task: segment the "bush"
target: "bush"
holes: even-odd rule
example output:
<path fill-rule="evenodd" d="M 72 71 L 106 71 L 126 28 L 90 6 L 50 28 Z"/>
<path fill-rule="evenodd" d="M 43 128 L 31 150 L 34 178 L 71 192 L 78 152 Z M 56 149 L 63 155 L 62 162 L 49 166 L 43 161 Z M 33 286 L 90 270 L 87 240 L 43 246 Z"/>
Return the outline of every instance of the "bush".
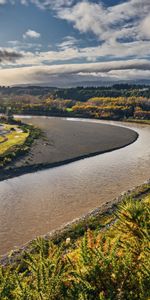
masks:
<path fill-rule="evenodd" d="M 83 238 L 79 238 L 75 243 L 74 246 L 64 242 L 59 245 L 54 245 L 51 241 L 40 238 L 33 242 L 29 251 L 23 254 L 16 264 L 13 264 L 6 267 L 1 267 L 0 274 L 0 299 L 22 299 L 65 300 L 69 299 L 102 300 L 148 300 L 150 296 L 150 259 L 149 241 L 150 239 L 149 232 L 150 196 L 144 201 L 127 200 L 119 206 L 116 214 L 117 222 L 109 229 L 104 232 L 93 230 L 87 230 Z"/>

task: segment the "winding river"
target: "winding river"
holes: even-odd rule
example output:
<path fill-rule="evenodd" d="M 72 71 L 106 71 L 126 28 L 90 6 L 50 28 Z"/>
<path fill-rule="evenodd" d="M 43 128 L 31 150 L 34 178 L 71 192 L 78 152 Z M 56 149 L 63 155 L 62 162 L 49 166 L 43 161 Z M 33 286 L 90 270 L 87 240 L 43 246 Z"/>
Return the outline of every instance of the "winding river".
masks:
<path fill-rule="evenodd" d="M 44 234 L 70 221 L 87 213 L 93 209 L 114 198 L 124 191 L 141 184 L 150 177 L 150 127 L 147 125 L 127 123 L 106 122 L 106 123 L 119 126 L 124 126 L 133 129 L 139 133 L 139 137 L 136 142 L 122 149 L 88 158 L 59 167 L 24 175 L 11 179 L 0 182 L 0 255 L 12 249 L 25 243 L 36 236 Z M 105 123 L 98 120 L 82 120 L 85 122 L 92 122 Z"/>

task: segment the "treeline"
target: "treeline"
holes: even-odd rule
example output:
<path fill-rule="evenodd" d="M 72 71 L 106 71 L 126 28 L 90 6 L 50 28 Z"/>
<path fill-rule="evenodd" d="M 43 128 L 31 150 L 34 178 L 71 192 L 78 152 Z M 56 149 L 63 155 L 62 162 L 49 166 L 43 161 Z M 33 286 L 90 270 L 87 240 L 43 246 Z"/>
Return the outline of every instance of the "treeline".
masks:
<path fill-rule="evenodd" d="M 57 89 L 51 88 L 51 92 L 48 92 L 48 88 L 33 87 L 21 88 L 11 88 L 12 93 L 0 93 L 0 112 L 5 113 L 10 106 L 12 113 L 17 113 L 42 115 L 69 116 L 82 117 L 95 118 L 119 120 L 131 118 L 149 120 L 150 118 L 150 97 L 148 97 L 148 92 L 150 95 L 150 87 L 140 86 L 116 85 L 112 87 L 87 88 Z M 43 89 L 43 94 L 36 94 L 40 93 L 40 89 Z M 0 90 L 5 90 L 5 88 L 0 88 Z M 34 91 L 36 93 L 29 94 Z M 19 92 L 22 91 L 22 94 Z"/>
<path fill-rule="evenodd" d="M 144 86 L 130 85 L 124 84 L 126 85 L 114 85 L 111 87 L 99 87 L 87 88 L 81 87 L 66 89 L 60 89 L 56 91 L 54 89 L 53 94 L 54 96 L 59 98 L 68 99 L 73 99 L 79 101 L 87 101 L 89 98 L 94 97 L 133 97 L 131 96 L 139 97 L 143 97 L 150 98 L 150 87 L 148 86 Z"/>
<path fill-rule="evenodd" d="M 106 97 L 98 97 L 92 98 L 85 102 L 70 100 L 57 99 L 49 98 L 42 100 L 38 98 L 30 96 L 16 96 L 11 100 L 2 100 L 0 104 L 0 112 L 5 113 L 9 106 L 12 113 L 21 114 L 21 113 L 26 114 L 64 116 L 70 116 L 91 118 L 120 120 L 125 119 L 133 118 L 134 119 L 139 119 L 150 120 L 150 100 L 146 98 L 140 97 L 131 97 L 127 98 L 123 97 L 114 98 Z"/>
<path fill-rule="evenodd" d="M 33 86 L 18 86 L 10 87 L 0 86 L 0 94 L 3 95 L 24 95 L 39 96 L 43 96 L 47 94 L 53 92 L 51 91 L 57 90 L 57 88 L 49 87 Z"/>
<path fill-rule="evenodd" d="M 84 112 L 87 116 L 91 117 L 105 119 L 113 119 L 117 120 L 127 118 L 125 119 L 132 118 L 149 119 L 150 117 L 150 100 L 140 97 L 138 98 L 134 97 L 124 98 L 126 97 L 112 98 L 104 98 L 96 97 L 90 99 L 85 103 L 79 103 L 77 104 L 72 108 L 74 112 L 75 112 L 82 115 Z"/>
<path fill-rule="evenodd" d="M 87 101 L 89 98 L 94 97 L 130 97 L 134 96 L 139 97 L 143 97 L 150 98 L 150 86 L 146 85 L 137 85 L 121 84 L 117 84 L 112 86 L 90 87 L 86 87 L 64 88 L 49 87 L 33 86 L 20 86 L 10 87 L 0 86 L 0 95 L 7 95 L 11 96 L 18 95 L 24 95 L 39 96 L 41 100 L 41 98 L 50 95 L 48 96 L 52 96 L 55 98 L 69 99 L 73 99 L 77 101 Z"/>

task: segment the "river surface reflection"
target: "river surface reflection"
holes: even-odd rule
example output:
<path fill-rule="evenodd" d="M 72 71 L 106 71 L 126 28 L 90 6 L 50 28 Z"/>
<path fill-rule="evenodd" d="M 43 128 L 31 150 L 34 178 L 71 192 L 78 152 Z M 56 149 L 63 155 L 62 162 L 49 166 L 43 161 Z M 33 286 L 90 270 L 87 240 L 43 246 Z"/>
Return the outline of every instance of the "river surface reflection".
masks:
<path fill-rule="evenodd" d="M 16 246 L 19 246 L 38 235 L 40 235 L 57 228 L 61 225 L 85 214 L 91 210 L 112 199 L 117 196 L 122 192 L 142 183 L 150 177 L 150 127 L 147 125 L 124 123 L 107 122 L 107 124 L 126 126 L 138 132 L 139 136 L 138 140 L 129 146 L 118 150 L 82 160 L 66 165 L 55 168 L 21 176 L 19 177 L 0 182 L 0 254 L 3 254 Z M 105 123 L 103 121 L 89 120 L 87 122 L 94 122 Z M 30 124 L 33 119 L 30 117 Z"/>

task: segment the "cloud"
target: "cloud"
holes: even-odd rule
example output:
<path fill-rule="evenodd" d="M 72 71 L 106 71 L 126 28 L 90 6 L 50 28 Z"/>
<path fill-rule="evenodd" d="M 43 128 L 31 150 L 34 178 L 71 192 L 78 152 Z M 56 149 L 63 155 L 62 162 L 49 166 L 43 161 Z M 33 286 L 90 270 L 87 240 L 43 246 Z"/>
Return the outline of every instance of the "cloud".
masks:
<path fill-rule="evenodd" d="M 31 2 L 32 3 L 36 5 L 39 9 L 43 10 L 50 9 L 54 10 L 58 10 L 64 7 L 69 7 L 76 1 L 74 0 L 41 0 L 43 1 L 39 0 L 20 0 L 23 5 L 26 5 Z"/>
<path fill-rule="evenodd" d="M 121 39 L 134 41 L 146 39 L 150 39 L 149 27 L 150 25 L 150 17 L 149 13 L 150 9 L 150 0 L 134 0 L 122 1 L 121 3 L 112 5 L 106 6 L 105 1 L 100 0 L 96 2 L 91 0 L 81 0 L 83 1 L 75 0 L 24 0 L 26 4 L 31 2 L 41 9 L 49 10 L 53 10 L 55 13 L 55 17 L 65 20 L 68 22 L 72 23 L 73 27 L 83 34 L 88 32 L 93 34 L 103 43 L 113 40 L 122 43 Z M 0 0 L 1 2 L 6 0 Z"/>
<path fill-rule="evenodd" d="M 144 22 L 143 28 L 144 26 L 147 32 L 149 21 L 147 18 L 148 13 L 150 10 L 150 0 L 130 0 L 108 7 L 104 6 L 102 2 L 96 3 L 91 2 L 93 1 L 81 1 L 70 7 L 65 7 L 62 9 L 58 10 L 57 15 L 60 18 L 72 23 L 74 27 L 82 33 L 90 32 L 97 36 L 101 41 L 105 41 L 109 39 L 130 38 L 137 39 L 143 34 L 139 30 L 141 22 Z"/>
<path fill-rule="evenodd" d="M 30 50 L 31 52 L 31 49 L 34 50 L 38 51 L 42 46 L 42 44 L 38 43 L 37 42 L 37 41 L 33 43 L 32 41 L 32 43 L 30 42 L 31 43 L 24 41 L 24 42 L 16 40 L 12 40 L 7 42 L 9 46 L 13 47 L 13 49 L 17 50 L 15 51 L 20 51 L 24 50 L 25 51 Z"/>
<path fill-rule="evenodd" d="M 142 37 L 150 39 L 150 14 L 141 22 L 139 30 L 140 30 L 141 36 L 144 36 Z"/>
<path fill-rule="evenodd" d="M 7 0 L 0 0 L 0 5 L 2 5 L 6 4 Z"/>
<path fill-rule="evenodd" d="M 126 43 L 119 43 L 113 40 L 105 43 L 99 46 L 93 47 L 87 47 L 81 48 L 76 46 L 77 41 L 69 37 L 59 44 L 57 50 L 43 51 L 38 50 L 38 51 L 31 52 L 30 47 L 33 48 L 32 44 L 26 45 L 26 50 L 21 50 L 22 57 L 19 61 L 20 65 L 33 65 L 50 64 L 56 62 L 58 63 L 71 62 L 72 60 L 93 62 L 94 61 L 105 60 L 110 61 L 124 58 L 126 62 L 127 59 L 136 58 L 140 59 L 144 57 L 150 58 L 150 41 L 144 41 L 141 43 L 138 41 Z M 14 49 L 19 50 L 24 45 L 18 45 L 17 41 L 12 41 L 11 44 L 14 45 Z M 7 61 L 5 65 L 6 68 Z M 9 66 L 11 64 L 8 62 Z M 18 66 L 18 61 L 17 64 Z"/>
<path fill-rule="evenodd" d="M 30 29 L 28 29 L 23 35 L 23 37 L 24 39 L 29 38 L 36 39 L 40 38 L 41 34 L 40 33 Z"/>
<path fill-rule="evenodd" d="M 148 78 L 150 71 L 150 30 L 150 0 L 133 0 L 123 1 L 119 4 L 114 3 L 108 6 L 104 0 L 81 0 L 21 0 L 22 4 L 27 5 L 30 3 L 34 4 L 40 9 L 52 10 L 55 17 L 66 21 L 72 25 L 81 34 L 78 41 L 72 36 L 66 36 L 60 43 L 55 45 L 55 50 L 51 47 L 50 49 L 42 47 L 46 51 L 41 51 L 41 45 L 36 43 L 41 34 L 29 28 L 23 35 L 24 42 L 14 41 L 8 43 L 13 47 L 12 51 L 20 54 L 19 61 L 15 65 L 19 68 L 14 68 L 15 58 L 11 60 L 7 59 L 3 60 L 8 71 L 0 69 L 0 77 L 5 82 L 10 82 L 7 84 L 24 83 L 38 83 L 48 81 L 55 85 L 61 83 L 61 84 L 75 81 L 105 79 L 109 80 L 125 78 Z M 81 41 L 84 33 L 87 41 L 89 35 L 92 37 L 97 46 L 87 47 L 82 47 Z M 71 62 L 77 60 L 79 64 L 72 64 Z M 32 38 L 31 42 L 27 38 Z M 73 35 L 77 34 L 74 30 Z M 6 0 L 0 0 L 1 2 Z"/>
<path fill-rule="evenodd" d="M 6 69 L 0 69 L 0 76 L 1 80 L 0 85 L 23 84 L 35 84 L 48 83 L 52 85 L 59 86 L 64 84 L 69 86 L 72 82 L 82 82 L 86 80 L 90 81 L 103 80 L 114 80 L 144 78 L 149 78 L 150 74 L 150 61 L 146 60 L 137 60 L 104 62 L 102 63 L 71 64 L 65 65 L 41 66 L 37 66 Z"/>
<path fill-rule="evenodd" d="M 150 0 L 133 0 L 123 1 L 119 4 L 115 4 L 106 6 L 105 1 L 100 0 L 96 2 L 91 0 L 81 0 L 83 1 L 75 0 L 20 0 L 21 3 L 25 5 L 31 3 L 35 5 L 40 9 L 51 10 L 55 11 L 55 17 L 65 20 L 73 24 L 74 28 L 75 28 L 81 33 L 85 33 L 89 32 L 94 34 L 97 38 L 103 42 L 113 38 L 115 40 L 124 38 L 125 39 L 131 39 L 136 40 L 144 38 L 150 38 L 149 29 L 149 22 Z M 35 31 L 30 29 L 24 34 L 24 38 L 27 37 L 38 38 L 40 37 L 38 32 L 33 32 Z M 6 0 L 0 0 L 3 4 Z M 13 2 L 17 2 L 16 0 Z"/>
<path fill-rule="evenodd" d="M 58 17 L 73 23 L 75 28 L 77 29 L 82 33 L 88 32 L 92 32 L 99 37 L 102 36 L 103 32 L 107 30 L 107 25 L 105 20 L 106 16 L 105 10 L 101 4 L 91 3 L 83 1 L 83 2 L 77 4 L 70 8 L 64 8 L 63 10 L 59 10 L 58 13 Z"/>
<path fill-rule="evenodd" d="M 0 52 L 0 63 L 4 63 L 6 62 L 11 63 L 9 62 L 13 63 L 17 60 L 22 58 L 24 56 L 20 53 L 17 53 L 17 52 L 5 49 L 2 49 L 1 47 Z"/>
<path fill-rule="evenodd" d="M 43 2 L 44 5 L 44 2 L 49 3 L 50 7 L 50 8 L 54 9 L 58 10 L 56 9 L 61 9 L 62 7 L 66 7 L 67 5 L 67 7 L 72 5 L 74 2 L 74 0 L 47 0 Z"/>
<path fill-rule="evenodd" d="M 66 36 L 63 40 L 62 42 L 57 45 L 59 49 L 66 50 L 64 49 L 69 49 L 75 46 L 78 42 L 79 41 L 75 38 L 71 36 Z"/>
<path fill-rule="evenodd" d="M 47 52 L 35 53 L 35 57 L 34 61 L 40 61 L 47 55 L 47 61 L 51 62 L 61 60 L 67 61 L 67 55 L 69 60 L 76 58 L 78 59 L 84 58 L 91 62 L 100 58 L 116 57 L 120 58 L 124 56 L 127 58 L 129 56 L 138 57 L 150 55 L 149 45 L 150 37 L 150 13 L 149 15 L 150 7 L 150 0 L 133 0 L 123 1 L 119 4 L 115 4 L 107 6 L 105 5 L 105 1 L 96 1 L 98 2 L 87 0 L 80 1 L 70 0 L 24 0 L 28 3 L 32 2 L 41 9 L 50 9 L 55 11 L 55 17 L 65 20 L 70 23 L 81 33 L 92 33 L 100 41 L 100 45 L 97 47 L 93 47 L 81 48 L 77 47 L 78 42 L 72 37 L 66 37 L 66 39 L 57 46 L 59 50 Z M 24 38 L 33 38 L 34 40 L 40 37 L 40 33 L 30 29 L 23 35 Z M 30 55 L 27 55 L 28 60 Z"/>

